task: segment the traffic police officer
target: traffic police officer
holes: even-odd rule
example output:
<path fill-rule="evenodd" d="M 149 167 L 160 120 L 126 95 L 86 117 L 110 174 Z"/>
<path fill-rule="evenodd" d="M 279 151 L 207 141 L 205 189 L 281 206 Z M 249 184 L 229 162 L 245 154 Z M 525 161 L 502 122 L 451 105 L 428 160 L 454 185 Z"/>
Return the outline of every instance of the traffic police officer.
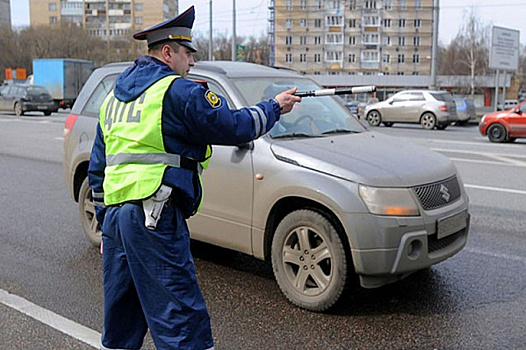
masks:
<path fill-rule="evenodd" d="M 118 77 L 115 87 L 103 103 L 89 167 L 89 183 L 92 189 L 98 222 L 102 224 L 104 292 L 104 324 L 101 349 L 139 349 L 149 328 L 157 349 L 184 349 L 201 350 L 214 348 L 208 311 L 196 279 L 194 264 L 189 245 L 189 233 L 185 220 L 197 211 L 202 197 L 200 175 L 211 153 L 210 144 L 233 145 L 249 142 L 268 132 L 283 113 L 288 113 L 301 98 L 294 96 L 296 88 L 280 93 L 273 99 L 239 110 L 230 110 L 224 98 L 215 94 L 200 84 L 185 79 L 194 62 L 193 53 L 197 50 L 192 42 L 191 31 L 194 20 L 194 7 L 176 17 L 135 34 L 134 38 L 148 42 L 148 55 L 140 57 Z"/>

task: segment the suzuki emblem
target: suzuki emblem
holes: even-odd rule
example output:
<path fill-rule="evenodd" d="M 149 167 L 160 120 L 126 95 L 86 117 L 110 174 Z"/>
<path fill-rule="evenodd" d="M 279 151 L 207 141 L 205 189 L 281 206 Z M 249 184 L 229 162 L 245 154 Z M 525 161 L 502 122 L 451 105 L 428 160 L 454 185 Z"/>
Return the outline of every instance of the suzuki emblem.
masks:
<path fill-rule="evenodd" d="M 440 191 L 442 195 L 442 198 L 447 202 L 449 202 L 451 196 L 449 192 L 449 190 L 445 185 L 441 185 L 440 187 Z"/>

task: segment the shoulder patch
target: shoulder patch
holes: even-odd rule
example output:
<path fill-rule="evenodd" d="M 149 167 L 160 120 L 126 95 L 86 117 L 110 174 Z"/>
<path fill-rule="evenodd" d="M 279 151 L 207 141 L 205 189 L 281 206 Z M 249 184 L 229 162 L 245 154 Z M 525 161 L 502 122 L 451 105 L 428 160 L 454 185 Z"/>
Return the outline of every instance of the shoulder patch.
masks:
<path fill-rule="evenodd" d="M 220 98 L 213 92 L 209 90 L 208 89 L 205 93 L 205 98 L 211 106 L 212 108 L 216 108 L 220 107 L 222 103 Z"/>

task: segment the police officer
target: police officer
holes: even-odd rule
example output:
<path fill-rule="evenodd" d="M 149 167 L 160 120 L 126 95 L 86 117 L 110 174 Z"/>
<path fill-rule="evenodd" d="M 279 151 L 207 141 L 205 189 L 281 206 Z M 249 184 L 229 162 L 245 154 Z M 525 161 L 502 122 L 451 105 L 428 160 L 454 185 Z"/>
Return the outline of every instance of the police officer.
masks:
<path fill-rule="evenodd" d="M 202 197 L 200 175 L 211 155 L 211 144 L 232 145 L 245 143 L 257 138 L 269 131 L 282 114 L 289 112 L 300 98 L 295 96 L 296 88 L 280 93 L 272 99 L 238 110 L 230 110 L 224 98 L 215 94 L 200 84 L 185 79 L 194 62 L 193 54 L 196 50 L 191 37 L 191 30 L 194 20 L 194 7 L 176 17 L 135 34 L 134 38 L 148 42 L 148 55 L 139 58 L 117 78 L 115 87 L 103 103 L 89 167 L 89 183 L 92 189 L 97 218 L 102 225 L 104 292 L 104 324 L 101 349 L 139 349 L 149 328 L 157 349 L 184 349 L 201 350 L 214 348 L 208 312 L 196 279 L 194 263 L 190 252 L 188 227 L 185 220 L 196 213 Z"/>

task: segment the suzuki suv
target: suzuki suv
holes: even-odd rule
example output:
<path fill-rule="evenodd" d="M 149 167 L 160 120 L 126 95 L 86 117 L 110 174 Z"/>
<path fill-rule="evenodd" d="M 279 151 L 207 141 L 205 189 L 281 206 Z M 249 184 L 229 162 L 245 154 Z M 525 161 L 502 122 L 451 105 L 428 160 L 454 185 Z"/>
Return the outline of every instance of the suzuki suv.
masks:
<path fill-rule="evenodd" d="M 188 222 L 192 238 L 241 252 L 271 262 L 276 279 L 283 293 L 292 303 L 309 310 L 324 311 L 341 299 L 353 275 L 358 275 L 362 286 L 372 288 L 396 281 L 414 272 L 440 262 L 458 253 L 467 243 L 470 218 L 467 196 L 456 168 L 448 158 L 403 140 L 370 131 L 343 105 L 333 97 L 304 97 L 289 114 L 284 115 L 268 134 L 252 142 L 235 146 L 215 146 L 209 168 L 203 173 L 204 199 L 200 212 Z M 130 63 L 106 65 L 93 73 L 79 95 L 66 122 L 64 134 L 64 172 L 66 183 L 73 199 L 79 203 L 79 212 L 84 232 L 94 245 L 99 245 L 100 237 L 87 180 L 88 162 L 98 120 L 99 106 L 112 88 L 116 78 Z M 224 96 L 232 109 L 248 106 L 295 86 L 304 91 L 320 89 L 315 82 L 297 73 L 248 63 L 215 61 L 196 63 L 189 75 L 190 79 L 206 82 L 210 90 Z"/>

